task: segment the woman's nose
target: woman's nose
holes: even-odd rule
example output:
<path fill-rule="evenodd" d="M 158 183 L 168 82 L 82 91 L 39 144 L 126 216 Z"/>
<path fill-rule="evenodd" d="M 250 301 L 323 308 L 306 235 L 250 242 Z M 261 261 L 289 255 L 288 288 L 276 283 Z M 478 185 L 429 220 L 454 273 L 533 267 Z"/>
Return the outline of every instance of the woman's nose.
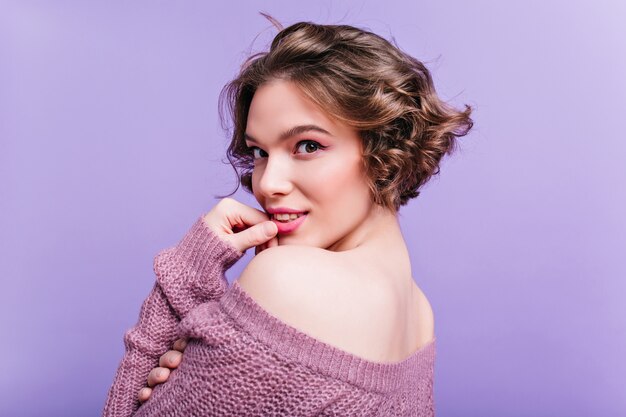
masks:
<path fill-rule="evenodd" d="M 260 191 L 267 196 L 271 196 L 277 194 L 288 194 L 291 190 L 293 185 L 292 184 L 290 171 L 291 169 L 288 163 L 280 158 L 273 158 L 269 156 L 263 169 L 260 173 L 260 179 L 258 185 Z"/>

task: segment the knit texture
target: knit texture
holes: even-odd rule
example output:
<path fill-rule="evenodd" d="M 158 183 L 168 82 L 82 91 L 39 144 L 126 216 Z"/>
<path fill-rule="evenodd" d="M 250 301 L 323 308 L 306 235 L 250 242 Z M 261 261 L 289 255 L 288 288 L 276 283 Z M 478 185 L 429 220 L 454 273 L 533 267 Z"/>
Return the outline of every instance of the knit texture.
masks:
<path fill-rule="evenodd" d="M 108 395 L 103 416 L 396 416 L 434 416 L 433 377 L 435 354 L 435 339 L 402 361 L 394 363 L 378 363 L 361 358 L 312 337 L 272 316 L 251 298 L 236 281 L 229 287 L 223 273 L 244 254 L 216 236 L 199 218 L 178 246 L 159 253 L 155 259 L 156 284 L 142 306 L 138 323 L 124 335 L 126 351 Z M 140 406 L 137 396 L 139 390 L 144 387 L 150 370 L 158 365 L 158 359 L 181 336 L 189 339 L 181 364 L 171 373 L 168 381 L 155 387 L 149 400 Z"/>

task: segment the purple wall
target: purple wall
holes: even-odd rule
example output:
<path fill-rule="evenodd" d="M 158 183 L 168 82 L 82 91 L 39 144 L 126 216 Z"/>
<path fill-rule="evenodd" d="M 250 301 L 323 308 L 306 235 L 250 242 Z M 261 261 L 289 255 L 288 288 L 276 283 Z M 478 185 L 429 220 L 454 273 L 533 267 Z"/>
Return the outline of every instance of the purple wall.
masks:
<path fill-rule="evenodd" d="M 254 50 L 262 50 L 275 33 L 257 11 L 267 11 L 286 24 L 302 20 L 365 26 L 388 38 L 393 35 L 401 47 L 424 61 L 432 71 L 439 93 L 454 105 L 473 104 L 476 128 L 418 199 L 401 209 L 402 226 L 411 249 L 414 276 L 433 304 L 438 340 L 435 399 L 439 416 L 626 416 L 626 137 L 623 123 L 626 106 L 626 6 L 620 2 L 534 2 L 398 1 L 389 5 L 373 1 L 272 2 L 132 1 L 24 1 L 0 2 L 0 262 L 2 277 L 0 296 L 0 416 L 98 416 L 123 351 L 122 333 L 136 322 L 140 304 L 153 285 L 152 259 L 159 250 L 175 244 L 198 217 L 215 205 L 214 194 L 230 192 L 235 184 L 231 167 L 221 163 L 227 142 L 217 122 L 217 96 L 222 85 L 234 75 L 258 32 Z M 254 253 L 250 251 L 228 274 L 231 282 Z M 234 197 L 258 208 L 254 199 L 240 190 Z"/>

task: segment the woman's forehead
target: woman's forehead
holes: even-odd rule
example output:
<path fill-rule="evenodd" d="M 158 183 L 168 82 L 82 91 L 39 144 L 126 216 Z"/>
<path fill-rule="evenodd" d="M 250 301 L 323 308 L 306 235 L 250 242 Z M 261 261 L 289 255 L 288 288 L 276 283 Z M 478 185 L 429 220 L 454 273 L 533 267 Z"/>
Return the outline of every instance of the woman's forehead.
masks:
<path fill-rule="evenodd" d="M 261 141 L 267 136 L 279 139 L 305 132 L 313 132 L 330 138 L 343 136 L 354 133 L 350 126 L 335 119 L 307 97 L 294 83 L 281 80 L 264 84 L 258 88 L 251 102 L 246 125 L 246 138 L 256 142 Z"/>

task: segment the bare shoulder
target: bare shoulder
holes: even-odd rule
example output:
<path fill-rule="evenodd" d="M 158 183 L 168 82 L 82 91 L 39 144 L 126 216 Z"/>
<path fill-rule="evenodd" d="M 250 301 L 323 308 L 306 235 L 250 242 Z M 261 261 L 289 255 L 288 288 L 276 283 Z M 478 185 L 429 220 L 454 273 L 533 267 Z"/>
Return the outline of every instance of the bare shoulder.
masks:
<path fill-rule="evenodd" d="M 416 284 L 414 288 L 413 299 L 414 305 L 413 309 L 416 313 L 414 317 L 415 322 L 412 326 L 416 332 L 417 346 L 423 346 L 430 342 L 435 336 L 435 326 L 434 313 L 431 304 L 425 294 Z"/>
<path fill-rule="evenodd" d="M 385 284 L 385 279 L 373 279 L 362 272 L 358 272 L 340 254 L 313 247 L 292 245 L 269 248 L 252 258 L 237 280 L 242 289 L 266 311 L 280 320 L 317 339 L 336 347 L 369 360 L 379 362 L 398 361 L 406 357 L 420 346 L 430 341 L 433 330 L 432 310 L 423 292 L 416 286 L 410 297 Z"/>
<path fill-rule="evenodd" d="M 264 309 L 282 321 L 313 337 L 352 353 L 358 352 L 362 334 L 356 323 L 370 323 L 378 318 L 375 312 L 380 306 L 371 305 L 365 312 L 363 293 L 369 289 L 366 285 L 355 287 L 354 272 L 347 263 L 342 262 L 343 258 L 335 253 L 318 248 L 294 245 L 268 248 L 252 259 L 238 278 L 238 282 L 242 289 Z"/>
<path fill-rule="evenodd" d="M 347 276 L 349 269 L 335 259 L 332 252 L 318 248 L 294 245 L 269 248 L 252 258 L 237 280 L 242 289 L 262 307 L 271 314 L 285 322 L 315 337 L 321 333 L 316 330 L 324 327 L 324 317 L 330 319 L 335 311 L 328 311 L 327 306 L 340 305 L 345 301 L 343 295 L 349 287 Z"/>

